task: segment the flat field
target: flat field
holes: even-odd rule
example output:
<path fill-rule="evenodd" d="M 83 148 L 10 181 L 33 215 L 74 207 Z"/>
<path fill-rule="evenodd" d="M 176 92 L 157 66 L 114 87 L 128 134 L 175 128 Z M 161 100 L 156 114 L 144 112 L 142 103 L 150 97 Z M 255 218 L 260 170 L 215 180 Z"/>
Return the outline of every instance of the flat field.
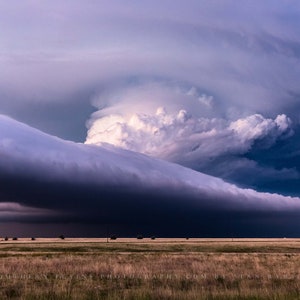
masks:
<path fill-rule="evenodd" d="M 25 238 L 16 240 L 0 241 L 0 299 L 300 299 L 300 239 L 179 239 L 145 238 L 141 240 L 120 238 L 116 240 L 76 238 L 56 239 L 38 238 L 34 241 Z"/>

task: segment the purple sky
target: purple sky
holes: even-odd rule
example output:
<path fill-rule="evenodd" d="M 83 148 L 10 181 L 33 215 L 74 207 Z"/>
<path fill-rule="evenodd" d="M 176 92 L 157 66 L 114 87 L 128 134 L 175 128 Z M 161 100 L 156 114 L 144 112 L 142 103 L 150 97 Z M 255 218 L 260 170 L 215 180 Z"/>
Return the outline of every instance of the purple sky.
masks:
<path fill-rule="evenodd" d="M 142 153 L 218 177 L 242 187 L 251 188 L 263 192 L 273 192 L 296 197 L 300 197 L 300 117 L 300 4 L 297 0 L 193 1 L 152 1 L 36 1 L 13 1 L 0 1 L 0 114 L 9 116 L 62 139 L 89 144 L 104 145 L 108 143 L 121 148 Z"/>

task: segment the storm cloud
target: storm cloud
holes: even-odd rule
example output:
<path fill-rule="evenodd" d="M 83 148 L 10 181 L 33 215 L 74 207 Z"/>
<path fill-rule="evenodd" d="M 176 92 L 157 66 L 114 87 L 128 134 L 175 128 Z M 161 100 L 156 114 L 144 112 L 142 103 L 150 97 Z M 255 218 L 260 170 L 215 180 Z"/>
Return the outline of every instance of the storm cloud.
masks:
<path fill-rule="evenodd" d="M 223 229 L 219 222 L 228 224 L 229 215 L 231 224 L 237 224 L 247 218 L 250 225 L 256 226 L 267 216 L 280 220 L 289 216 L 295 216 L 285 225 L 285 229 L 298 222 L 296 216 L 300 208 L 300 199 L 282 196 L 277 194 L 261 193 L 248 189 L 241 189 L 220 179 L 197 172 L 172 163 L 156 159 L 137 153 L 109 146 L 93 146 L 69 142 L 50 136 L 28 126 L 1 115 L 0 121 L 1 129 L 1 154 L 0 165 L 1 199 L 6 199 L 0 205 L 0 216 L 2 221 L 22 222 L 26 224 L 38 223 L 49 224 L 62 224 L 74 223 L 77 228 L 82 224 L 93 224 L 94 230 L 111 223 L 120 233 L 131 233 L 138 230 L 154 231 L 170 235 L 183 234 L 183 232 L 197 233 L 208 219 L 217 218 L 216 223 L 206 225 L 211 228 L 205 234 L 224 235 Z M 248 229 L 239 228 L 238 234 L 245 234 Z M 262 231 L 258 234 L 271 234 L 267 231 Z M 38 234 L 43 234 L 41 228 Z M 123 226 L 128 229 L 124 232 Z"/>
<path fill-rule="evenodd" d="M 96 199 L 104 191 L 108 198 L 119 199 L 121 194 L 129 194 L 128 199 L 137 198 L 128 187 L 133 177 L 141 187 L 136 190 L 156 190 L 155 199 L 164 199 L 167 189 L 183 198 L 195 199 L 184 177 L 169 179 L 164 170 L 150 172 L 144 164 L 141 172 L 129 172 L 130 166 L 122 167 L 116 166 L 117 157 L 128 155 L 128 161 L 144 160 L 145 156 L 116 149 L 119 147 L 148 155 L 212 175 L 246 188 L 300 197 L 300 158 L 299 154 L 300 140 L 299 114 L 300 42 L 300 5 L 296 0 L 238 1 L 170 1 L 81 1 L 28 1 L 21 3 L 13 0 L 0 2 L 0 112 L 61 139 L 88 144 L 80 145 L 35 133 L 34 137 L 18 135 L 17 142 L 9 136 L 15 130 L 19 132 L 25 126 L 15 124 L 7 131 L 8 121 L 2 122 L 1 137 L 2 180 L 8 188 L 3 191 L 3 201 L 24 205 L 19 209 L 49 209 L 59 213 L 59 203 L 70 203 L 68 199 L 75 199 L 80 204 L 88 190 Z M 98 171 L 104 166 L 98 163 L 98 150 L 106 157 L 109 163 L 103 172 Z M 126 189 L 119 193 L 111 187 L 114 182 Z M 225 190 L 230 188 L 226 185 L 222 191 L 222 199 L 232 199 Z M 165 185 L 159 189 L 153 174 L 157 175 Z M 38 205 L 39 193 L 46 204 Z M 250 196 L 244 189 L 240 199 Z M 183 168 L 170 171 L 186 174 Z M 195 191 L 205 197 L 207 190 Z M 218 192 L 213 198 L 210 193 L 209 199 L 220 199 Z M 230 205 L 237 206 L 239 211 L 242 201 Z M 69 183 L 69 189 L 63 189 L 64 183 Z M 73 219 L 60 216 L 61 220 Z M 197 172 L 188 174 L 198 177 Z M 63 198 L 63 191 L 69 191 Z M 37 146 L 33 152 L 31 145 Z M 74 218 L 79 217 L 74 210 Z M 117 153 L 113 159 L 111 153 Z M 188 191 L 188 196 L 181 191 Z"/>
<path fill-rule="evenodd" d="M 75 1 L 62 3 L 57 1 L 29 1 L 20 5 L 15 5 L 14 1 L 1 3 L 1 60 L 2 70 L 0 80 L 2 99 L 2 110 L 6 110 L 15 115 L 20 115 L 15 106 L 20 105 L 26 110 L 27 104 L 54 102 L 61 103 L 79 101 L 76 97 L 76 93 L 85 91 L 88 105 L 92 95 L 102 94 L 109 87 L 117 92 L 142 80 L 163 82 L 176 87 L 185 86 L 213 97 L 224 117 L 238 117 L 258 113 L 268 118 L 284 113 L 290 117 L 298 117 L 294 109 L 298 105 L 299 51 L 299 4 L 295 1 L 244 1 L 240 4 L 233 1 L 191 1 L 184 3 L 177 1 L 143 1 L 143 3 L 118 1 Z M 162 107 L 166 100 L 160 95 L 156 95 Z"/>

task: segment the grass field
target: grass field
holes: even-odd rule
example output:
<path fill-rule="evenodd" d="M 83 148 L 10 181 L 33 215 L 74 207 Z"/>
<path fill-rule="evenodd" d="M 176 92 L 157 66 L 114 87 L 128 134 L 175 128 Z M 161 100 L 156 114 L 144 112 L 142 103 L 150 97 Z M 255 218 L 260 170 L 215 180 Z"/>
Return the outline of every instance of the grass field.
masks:
<path fill-rule="evenodd" d="M 32 242 L 29 238 L 16 240 L 0 241 L 0 299 L 300 299 L 300 239 L 154 239 L 118 239 L 114 241 L 103 239 L 37 239 Z"/>

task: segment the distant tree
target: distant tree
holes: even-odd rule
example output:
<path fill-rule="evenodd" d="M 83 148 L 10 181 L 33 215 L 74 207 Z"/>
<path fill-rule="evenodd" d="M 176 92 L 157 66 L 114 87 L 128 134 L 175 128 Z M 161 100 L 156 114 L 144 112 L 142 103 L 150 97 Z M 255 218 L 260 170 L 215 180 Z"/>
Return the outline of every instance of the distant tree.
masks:
<path fill-rule="evenodd" d="M 32 237 L 31 239 L 32 241 L 36 240 L 35 237 Z"/>
<path fill-rule="evenodd" d="M 59 238 L 63 240 L 65 239 L 65 236 L 64 235 L 60 235 Z"/>
<path fill-rule="evenodd" d="M 138 239 L 143 239 L 143 236 L 142 235 L 138 235 L 137 238 Z"/>
<path fill-rule="evenodd" d="M 157 238 L 155 236 L 151 236 L 151 240 L 155 240 Z"/>
<path fill-rule="evenodd" d="M 19 239 L 17 237 L 13 237 L 13 238 L 11 239 L 15 241 Z"/>
<path fill-rule="evenodd" d="M 9 239 L 7 236 L 3 239 L 6 241 L 10 240 Z"/>
<path fill-rule="evenodd" d="M 117 238 L 117 236 L 115 235 L 113 235 L 109 238 L 112 240 L 116 240 Z"/>

